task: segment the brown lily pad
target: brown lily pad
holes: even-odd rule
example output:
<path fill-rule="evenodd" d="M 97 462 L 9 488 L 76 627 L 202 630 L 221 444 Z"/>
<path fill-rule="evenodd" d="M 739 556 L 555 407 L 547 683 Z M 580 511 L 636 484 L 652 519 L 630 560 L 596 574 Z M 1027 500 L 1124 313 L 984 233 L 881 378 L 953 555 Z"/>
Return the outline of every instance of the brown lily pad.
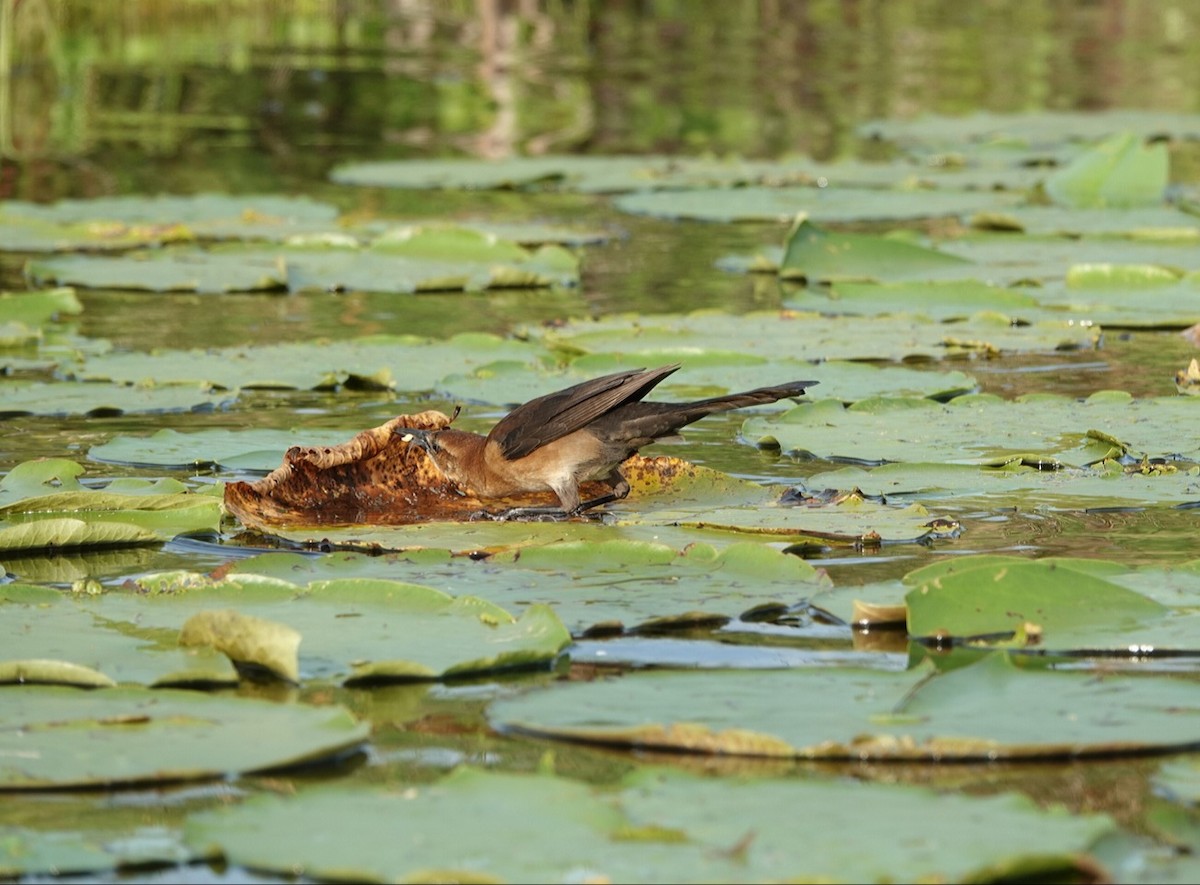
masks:
<path fill-rule="evenodd" d="M 406 441 L 395 429 L 437 430 L 450 425 L 451 417 L 431 409 L 414 415 L 400 415 L 377 427 L 364 430 L 343 444 L 317 447 L 295 446 L 286 451 L 281 467 L 256 482 L 233 482 L 226 485 L 224 500 L 226 508 L 249 528 L 323 525 L 404 525 L 423 522 L 466 520 L 519 507 L 558 507 L 558 499 L 551 493 L 534 493 L 502 499 L 481 499 L 443 474 L 423 449 Z M 655 491 L 696 472 L 696 467 L 673 457 L 647 458 L 635 455 L 621 466 L 633 490 Z M 610 490 L 604 483 L 583 483 L 583 498 L 600 496 Z"/>

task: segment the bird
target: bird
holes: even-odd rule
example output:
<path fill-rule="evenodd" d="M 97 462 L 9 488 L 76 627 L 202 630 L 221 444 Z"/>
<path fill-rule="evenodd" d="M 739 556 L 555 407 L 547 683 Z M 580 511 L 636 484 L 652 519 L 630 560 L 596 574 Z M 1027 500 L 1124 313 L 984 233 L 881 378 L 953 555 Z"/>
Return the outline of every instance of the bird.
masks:
<path fill-rule="evenodd" d="M 671 403 L 644 400 L 653 388 L 682 366 L 678 363 L 648 370 L 641 368 L 608 374 L 530 400 L 507 413 L 486 436 L 449 427 L 431 431 L 397 426 L 393 432 L 424 450 L 442 472 L 462 489 L 484 499 L 498 499 L 526 493 L 551 491 L 557 496 L 562 511 L 551 508 L 514 508 L 505 515 L 550 514 L 569 517 L 625 497 L 631 490 L 618 465 L 653 441 L 676 435 L 681 428 L 711 414 L 800 396 L 818 381 L 798 381 L 689 402 Z M 581 500 L 580 483 L 595 479 L 607 484 L 611 492 L 586 501 Z"/>

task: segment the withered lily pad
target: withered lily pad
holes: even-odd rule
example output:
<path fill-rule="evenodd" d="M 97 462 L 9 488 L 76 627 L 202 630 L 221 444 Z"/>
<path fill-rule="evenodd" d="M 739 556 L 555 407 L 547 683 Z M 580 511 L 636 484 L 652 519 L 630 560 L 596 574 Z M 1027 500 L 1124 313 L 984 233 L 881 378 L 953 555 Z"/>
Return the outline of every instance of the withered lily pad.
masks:
<path fill-rule="evenodd" d="M 229 483 L 225 489 L 225 506 L 248 527 L 339 525 L 399 525 L 446 520 L 468 520 L 499 514 L 514 507 L 557 507 L 557 499 L 551 492 L 537 492 L 501 499 L 481 499 L 442 473 L 423 450 L 405 440 L 404 428 L 432 430 L 447 426 L 452 419 L 440 412 L 428 411 L 415 415 L 401 415 L 380 426 L 363 431 L 341 445 L 324 447 L 296 446 L 288 450 L 280 467 L 259 481 Z M 636 494 L 684 485 L 713 487 L 728 479 L 721 474 L 669 458 L 646 459 L 636 455 L 624 463 L 623 472 Z M 584 500 L 608 493 L 604 483 L 584 483 L 581 488 Z"/>
<path fill-rule="evenodd" d="M 171 689 L 109 688 L 85 692 L 75 688 L 20 686 L 0 689 L 0 719 L 12 726 L 0 732 L 0 787 L 10 790 L 143 784 L 215 778 L 226 774 L 258 771 L 327 760 L 360 747 L 370 730 L 340 706 L 315 707 Z"/>
<path fill-rule="evenodd" d="M 1200 418 L 1195 397 L 1135 398 L 1117 391 L 1101 391 L 1082 401 L 1058 395 L 1035 394 L 1008 401 L 993 395 L 968 395 L 940 404 L 924 398 L 890 397 L 856 403 L 845 409 L 840 402 L 820 401 L 800 406 L 778 417 L 751 417 L 743 424 L 743 435 L 751 441 L 780 446 L 784 452 L 807 452 L 822 457 L 873 463 L 888 461 L 944 462 L 997 466 L 1018 462 L 1037 467 L 1083 466 L 1129 455 L 1200 460 L 1200 440 L 1192 430 Z"/>
<path fill-rule="evenodd" d="M 1113 826 L 1109 818 L 1040 810 L 1022 796 L 950 797 L 927 789 L 849 781 L 708 778 L 651 768 L 628 777 L 613 790 L 550 774 L 525 775 L 462 767 L 437 782 L 405 789 L 318 788 L 287 796 L 266 795 L 188 819 L 187 843 L 199 851 L 218 847 L 228 862 L 289 875 L 296 868 L 315 878 L 369 881 L 570 881 L 580 876 L 608 881 L 748 882 L 793 880 L 818 881 L 972 881 L 1009 869 L 1053 878 L 1096 869 L 1084 852 Z M 798 824 L 812 838 L 795 839 Z M 327 833 L 330 838 L 312 839 L 313 831 Z M 932 833 L 929 818 L 943 822 Z"/>
<path fill-rule="evenodd" d="M 1200 728 L 1193 717 L 1179 714 L 1197 707 L 1188 681 L 1157 677 L 1134 678 L 1042 670 L 997 652 L 974 664 L 938 673 L 927 663 L 907 673 L 823 669 L 743 672 L 641 673 L 618 679 L 561 685 L 492 704 L 492 723 L 508 732 L 647 750 L 823 759 L 940 761 L 1051 758 L 1189 750 L 1200 745 Z M 780 698 L 804 697 L 804 704 L 780 704 Z"/>

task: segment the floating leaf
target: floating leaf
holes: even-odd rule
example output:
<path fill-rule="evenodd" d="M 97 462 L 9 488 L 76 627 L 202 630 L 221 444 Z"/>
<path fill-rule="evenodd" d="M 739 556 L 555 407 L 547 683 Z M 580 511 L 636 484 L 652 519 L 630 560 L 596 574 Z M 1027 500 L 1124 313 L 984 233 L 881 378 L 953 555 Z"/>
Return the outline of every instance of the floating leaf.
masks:
<path fill-rule="evenodd" d="M 582 354 L 617 354 L 639 366 L 644 356 L 690 347 L 738 352 L 768 359 L 784 354 L 795 360 L 896 360 L 918 357 L 938 359 L 974 353 L 1049 351 L 1096 347 L 1101 330 L 1067 321 L 1045 321 L 1015 328 L 1007 316 L 981 313 L 962 323 L 940 324 L 912 314 L 866 317 L 853 321 L 853 334 L 847 334 L 846 319 L 806 312 L 773 310 L 734 315 L 719 311 L 699 311 L 682 315 L 616 315 L 597 320 L 570 321 L 550 330 L 538 330 L 544 344 L 575 358 Z"/>
<path fill-rule="evenodd" d="M 1126 208 L 1161 204 L 1169 177 L 1169 161 L 1166 144 L 1160 143 L 1147 144 L 1139 137 L 1127 132 L 1112 137 L 1076 159 L 1065 168 L 1050 175 L 1045 182 L 1045 190 L 1056 203 L 1075 208 Z"/>
<path fill-rule="evenodd" d="M 149 388 L 99 383 L 60 381 L 49 383 L 6 380 L 0 380 L 0 419 L 26 415 L 55 416 L 107 416 L 123 414 L 156 414 L 203 411 L 231 405 L 237 394 L 228 392 L 212 393 L 183 387 L 167 388 Z"/>
<path fill-rule="evenodd" d="M 1065 650 L 1082 641 L 1086 643 L 1089 632 L 1095 628 L 1128 636 L 1127 643 L 1137 643 L 1143 627 L 1164 619 L 1165 607 L 1146 597 L 1098 577 L 1053 562 L 1045 563 L 1012 557 L 1000 562 L 987 560 L 972 568 L 970 559 L 959 562 L 955 572 L 912 581 L 916 586 L 906 596 L 909 632 L 912 636 L 958 638 L 988 637 L 1011 638 L 1001 634 L 1016 634 L 1018 643 L 1023 635 L 1030 644 L 1053 650 Z M 1102 646 L 1102 640 L 1088 646 Z"/>
<path fill-rule="evenodd" d="M 822 669 L 742 672 L 641 673 L 618 679 L 562 685 L 493 704 L 492 721 L 506 732 L 651 750 L 823 759 L 945 761 L 1069 757 L 1187 750 L 1200 744 L 1200 725 L 1177 712 L 1195 707 L 1189 683 L 1164 677 L 1125 678 L 1085 672 L 1055 672 L 1024 668 L 1003 654 L 990 654 L 978 663 L 939 673 L 927 665 L 906 673 Z M 788 697 L 804 697 L 803 705 L 779 703 Z"/>
<path fill-rule="evenodd" d="M 680 551 L 660 543 L 600 538 L 507 549 L 485 556 L 452 556 L 450 551 L 430 549 L 403 554 L 366 555 L 357 553 L 333 553 L 317 558 L 288 553 L 270 553 L 236 562 L 227 574 L 262 574 L 294 581 L 359 577 L 387 577 L 435 586 L 468 586 L 471 593 L 516 612 L 534 603 L 548 604 L 576 634 L 640 628 L 657 631 L 688 627 L 697 623 L 718 624 L 765 605 L 791 605 L 802 593 L 827 581 L 823 574 L 797 557 L 758 543 L 733 544 L 721 551 L 699 542 Z"/>
<path fill-rule="evenodd" d="M 1016 199 L 1008 195 L 978 191 L 909 191 L 897 189 L 830 187 L 741 187 L 683 191 L 634 193 L 614 200 L 615 208 L 626 212 L 670 219 L 687 219 L 720 222 L 739 221 L 788 221 L 801 214 L 819 223 L 862 221 L 895 221 L 970 215 L 975 212 L 1011 204 Z"/>
<path fill-rule="evenodd" d="M 779 272 L 783 278 L 803 278 L 811 283 L 844 280 L 893 280 L 922 275 L 935 268 L 959 266 L 965 263 L 964 259 L 900 240 L 868 234 L 827 231 L 800 217 L 786 236 Z"/>
<path fill-rule="evenodd" d="M 79 379 L 138 384 L 150 380 L 157 385 L 174 384 L 204 385 L 232 390 L 242 388 L 299 389 L 387 389 L 401 384 L 406 391 L 431 390 L 443 375 L 502 359 L 535 365 L 545 354 L 527 344 L 484 333 L 463 333 L 442 341 L 406 336 L 375 336 L 337 342 L 302 342 L 218 349 L 163 351 L 152 353 L 112 353 L 89 358 L 74 373 Z"/>
<path fill-rule="evenodd" d="M 1065 396 L 1038 394 L 1007 401 L 994 395 L 969 395 L 941 404 L 922 398 L 880 398 L 843 408 L 841 402 L 820 401 L 801 406 L 775 418 L 751 417 L 743 425 L 742 434 L 752 441 L 780 446 L 784 452 L 808 452 L 823 458 L 842 458 L 866 463 L 887 461 L 944 462 L 998 466 L 1018 462 L 1041 467 L 1082 466 L 1129 454 L 1200 460 L 1200 444 L 1190 429 L 1200 417 L 1196 399 L 1186 397 L 1134 398 L 1121 392 L 1101 391 L 1081 401 Z"/>
<path fill-rule="evenodd" d="M 1076 817 L 1040 810 L 1022 796 L 950 797 L 924 789 L 849 781 L 826 782 L 795 779 L 718 779 L 650 769 L 626 780 L 614 791 L 551 775 L 525 775 L 461 768 L 435 783 L 405 790 L 321 788 L 290 796 L 267 795 L 188 819 L 187 841 L 196 851 L 217 847 L 230 863 L 289 874 L 298 869 L 315 878 L 397 881 L 424 879 L 464 881 L 564 881 L 581 876 L 618 882 L 655 880 L 729 882 L 789 880 L 974 880 L 1007 868 L 1060 877 L 1090 866 L 1080 855 L 1113 824 L 1102 816 Z M 932 815 L 945 823 L 932 834 L 927 822 Z M 813 838 L 795 840 L 797 824 Z M 312 832 L 328 833 L 328 838 L 312 839 Z"/>
<path fill-rule="evenodd" d="M 188 645 L 208 645 L 225 652 L 241 664 L 253 664 L 286 679 L 334 679 L 350 681 L 443 679 L 497 670 L 546 667 L 571 640 L 566 628 L 547 605 L 532 605 L 517 619 L 498 606 L 474 596 L 454 597 L 433 588 L 383 579 L 345 578 L 314 582 L 306 586 L 255 575 L 237 575 L 214 583 L 190 574 L 164 574 L 139 580 L 153 594 L 147 598 L 111 593 L 90 604 L 114 622 L 134 619 L 146 626 L 184 625 L 181 641 Z"/>
<path fill-rule="evenodd" d="M 226 657 L 206 649 L 180 649 L 176 643 L 176 629 L 139 626 L 135 611 L 114 617 L 98 609 L 95 598 L 77 598 L 58 590 L 15 584 L 0 587 L 0 683 L 57 683 L 89 687 L 131 683 L 159 686 L 237 684 L 237 674 Z"/>
<path fill-rule="evenodd" d="M 323 761 L 359 748 L 370 730 L 339 706 L 314 707 L 171 689 L 107 688 L 84 692 L 74 688 L 21 686 L 0 689 L 0 718 L 11 726 L 0 733 L 0 787 L 12 790 L 141 784 L 209 778 Z"/>

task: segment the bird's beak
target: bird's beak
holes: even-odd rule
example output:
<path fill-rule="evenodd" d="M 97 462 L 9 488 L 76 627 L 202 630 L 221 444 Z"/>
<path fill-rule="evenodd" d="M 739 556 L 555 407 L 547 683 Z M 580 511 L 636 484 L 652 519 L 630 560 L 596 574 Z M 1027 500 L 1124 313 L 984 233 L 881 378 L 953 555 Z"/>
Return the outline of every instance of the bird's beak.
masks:
<path fill-rule="evenodd" d="M 428 454 L 432 455 L 434 451 L 434 446 L 430 431 L 412 428 L 402 427 L 398 427 L 393 429 L 393 433 L 401 437 L 401 440 L 411 445 L 415 444 L 424 450 Z"/>

